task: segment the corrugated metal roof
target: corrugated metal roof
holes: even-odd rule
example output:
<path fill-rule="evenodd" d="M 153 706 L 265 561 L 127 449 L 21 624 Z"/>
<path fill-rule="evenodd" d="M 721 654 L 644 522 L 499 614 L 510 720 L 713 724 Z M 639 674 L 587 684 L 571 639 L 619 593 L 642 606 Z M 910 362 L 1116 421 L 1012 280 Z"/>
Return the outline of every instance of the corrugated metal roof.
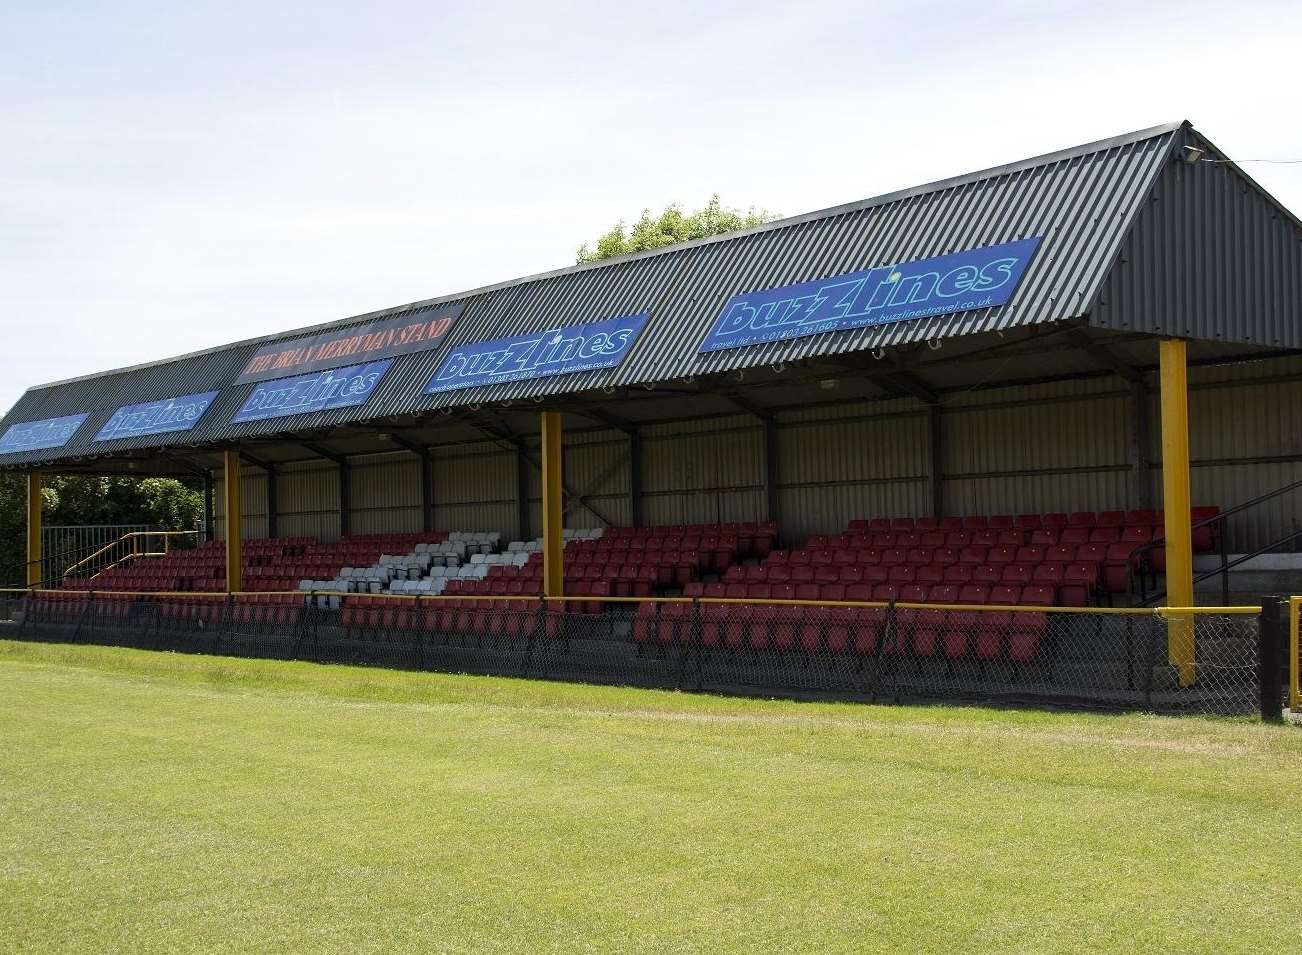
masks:
<path fill-rule="evenodd" d="M 806 358 L 1002 330 L 1080 317 L 1097 298 L 1132 223 L 1140 216 L 1188 129 L 1179 122 L 710 239 L 514 280 L 473 291 L 217 348 L 165 361 L 40 386 L 25 393 L 0 426 L 87 410 L 91 416 L 64 449 L 5 456 L 4 467 L 145 448 L 208 445 L 435 410 L 673 380 Z M 738 292 L 791 284 L 892 262 L 922 258 L 1039 235 L 1044 240 L 1014 297 L 1003 306 L 700 355 L 696 350 L 725 302 Z M 337 327 L 462 302 L 466 307 L 443 347 L 398 358 L 364 406 L 236 425 L 230 420 L 254 386 L 231 384 L 259 345 Z M 621 367 L 425 396 L 422 389 L 450 349 L 463 344 L 649 310 L 653 317 Z M 193 431 L 95 444 L 92 439 L 116 407 L 213 389 L 223 391 Z"/>
<path fill-rule="evenodd" d="M 1294 349 L 1302 346 L 1302 223 L 1204 137 L 1188 129 L 1185 144 L 1203 149 L 1213 162 L 1171 163 L 1157 182 L 1124 241 L 1116 268 L 1112 269 L 1091 311 L 1091 324 L 1115 330 Z"/>

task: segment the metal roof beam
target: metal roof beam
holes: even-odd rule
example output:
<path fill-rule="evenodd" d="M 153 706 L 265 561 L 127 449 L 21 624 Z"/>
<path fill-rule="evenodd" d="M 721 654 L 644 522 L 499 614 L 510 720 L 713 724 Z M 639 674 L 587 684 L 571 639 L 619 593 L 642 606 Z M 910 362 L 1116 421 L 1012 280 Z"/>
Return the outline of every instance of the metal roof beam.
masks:
<path fill-rule="evenodd" d="M 174 461 L 184 467 L 196 476 L 202 477 L 207 475 L 210 469 L 194 462 L 188 458 L 180 454 L 167 450 L 162 450 L 161 457 Z"/>
<path fill-rule="evenodd" d="M 236 449 L 242 460 L 249 462 L 269 473 L 275 472 L 276 465 L 257 456 L 242 448 Z"/>
<path fill-rule="evenodd" d="M 326 459 L 340 466 L 347 466 L 348 460 L 346 456 L 332 451 L 316 443 L 299 441 L 300 446 L 319 457 Z"/>
<path fill-rule="evenodd" d="M 428 447 L 417 444 L 409 440 L 400 434 L 391 431 L 389 432 L 384 432 L 394 444 L 400 448 L 418 456 L 426 456 L 429 452 Z"/>
<path fill-rule="evenodd" d="M 1142 384 L 1145 380 L 1143 373 L 1123 360 L 1104 345 L 1096 341 L 1085 330 L 1077 329 L 1070 334 L 1070 340 L 1099 364 L 1128 381 L 1137 384 Z"/>
<path fill-rule="evenodd" d="M 774 410 L 755 403 L 745 396 L 731 390 L 721 393 L 721 397 L 746 413 L 766 422 L 772 420 L 775 414 Z"/>
<path fill-rule="evenodd" d="M 883 380 L 929 405 L 939 404 L 940 397 L 930 386 L 914 373 L 903 369 L 888 372 L 880 376 Z"/>
<path fill-rule="evenodd" d="M 584 407 L 577 407 L 572 411 L 574 413 L 606 425 L 612 428 L 631 435 L 637 430 L 637 426 L 628 420 L 601 410 Z"/>

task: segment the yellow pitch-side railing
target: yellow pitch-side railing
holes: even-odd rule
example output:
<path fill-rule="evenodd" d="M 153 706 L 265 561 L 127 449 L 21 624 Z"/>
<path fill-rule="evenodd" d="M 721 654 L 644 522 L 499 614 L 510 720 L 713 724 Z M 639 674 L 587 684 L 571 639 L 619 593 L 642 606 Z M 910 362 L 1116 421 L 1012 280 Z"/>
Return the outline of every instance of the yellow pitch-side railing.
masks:
<path fill-rule="evenodd" d="M 171 599 L 190 598 L 267 597 L 271 596 L 363 598 L 429 602 L 457 600 L 493 601 L 538 601 L 546 603 L 591 602 L 618 604 L 672 604 L 790 606 L 818 608 L 864 608 L 908 610 L 925 610 L 1162 617 L 1256 615 L 1262 613 L 1259 606 L 1135 607 L 1075 606 L 1050 606 L 869 601 L 694 597 L 619 596 L 587 594 L 569 594 L 545 598 L 538 594 L 424 593 L 365 593 L 329 590 L 234 591 L 133 591 L 95 588 L 91 589 L 37 588 L 0 588 L 0 593 L 73 595 L 92 593 L 96 596 L 127 596 Z M 1302 596 L 1291 600 L 1302 603 Z M 1295 616 L 1298 604 L 1293 603 Z"/>

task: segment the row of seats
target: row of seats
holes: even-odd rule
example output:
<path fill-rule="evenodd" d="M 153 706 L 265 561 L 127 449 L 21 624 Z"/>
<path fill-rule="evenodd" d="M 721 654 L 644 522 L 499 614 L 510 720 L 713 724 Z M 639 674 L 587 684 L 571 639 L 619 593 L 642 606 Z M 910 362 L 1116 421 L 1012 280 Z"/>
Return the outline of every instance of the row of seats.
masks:
<path fill-rule="evenodd" d="M 877 549 L 927 547 L 1014 546 L 1034 545 L 1038 546 L 1077 545 L 1088 543 L 1109 544 L 1123 542 L 1139 546 L 1164 538 L 1163 526 L 1128 525 L 1123 526 L 1083 527 L 1077 526 L 1028 529 L 1011 529 L 848 532 L 837 535 L 813 535 L 807 541 L 804 548 Z"/>
<path fill-rule="evenodd" d="M 1092 527 L 1096 526 L 1161 525 L 1165 514 L 1162 510 L 1140 509 L 1128 511 L 1119 510 L 1096 512 L 1092 511 L 986 515 L 974 515 L 962 517 L 907 517 L 856 519 L 849 522 L 850 531 L 953 530 L 972 530 L 1077 526 Z M 1214 517 L 1221 512 L 1218 506 L 1196 506 L 1191 509 L 1191 520 L 1195 523 Z"/>
<path fill-rule="evenodd" d="M 691 646 L 751 652 L 799 652 L 810 655 L 902 656 L 1024 665 L 1036 661 L 1048 632 L 1048 616 L 1042 612 L 921 609 L 899 609 L 892 618 L 883 608 L 830 607 L 820 608 L 715 604 L 700 605 L 699 620 L 690 604 L 640 604 L 633 621 L 633 639 L 640 644 Z"/>
<path fill-rule="evenodd" d="M 1098 563 L 1080 563 L 1003 564 L 900 565 L 838 566 L 833 565 L 751 566 L 731 568 L 722 580 L 724 584 L 817 585 L 907 585 L 970 584 L 1025 586 L 1033 584 L 1046 588 L 1053 596 L 1051 603 L 1068 606 L 1086 606 L 1096 594 L 1103 571 Z"/>

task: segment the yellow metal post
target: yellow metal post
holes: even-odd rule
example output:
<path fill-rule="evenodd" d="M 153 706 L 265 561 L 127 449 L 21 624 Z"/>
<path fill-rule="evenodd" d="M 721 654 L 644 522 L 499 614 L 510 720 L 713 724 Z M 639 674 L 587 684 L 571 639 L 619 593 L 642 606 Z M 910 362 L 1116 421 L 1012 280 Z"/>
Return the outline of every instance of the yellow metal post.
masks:
<path fill-rule="evenodd" d="M 1299 675 L 1299 669 L 1302 665 L 1300 656 L 1299 619 L 1299 604 L 1302 598 L 1292 597 L 1289 602 L 1289 710 L 1296 717 L 1302 709 L 1302 682 Z"/>
<path fill-rule="evenodd" d="M 543 594 L 547 598 L 560 598 L 564 591 L 563 551 L 562 438 L 561 414 L 557 412 L 541 412 L 542 462 L 542 521 L 544 580 Z"/>
<path fill-rule="evenodd" d="M 224 502 L 225 506 L 224 521 L 226 552 L 226 579 L 228 592 L 242 591 L 242 510 L 241 487 L 241 461 L 237 451 L 225 451 L 224 456 Z"/>
<path fill-rule="evenodd" d="M 1194 606 L 1191 517 L 1187 374 L 1185 341 L 1165 340 L 1160 343 L 1160 372 L 1162 459 L 1167 605 L 1175 607 L 1190 607 Z M 1168 662 L 1177 668 L 1180 686 L 1189 686 L 1194 680 L 1194 658 L 1195 650 L 1193 618 L 1187 615 L 1171 615 L 1168 626 Z"/>
<path fill-rule="evenodd" d="M 42 583 L 42 476 L 40 472 L 30 472 L 27 476 L 27 500 L 26 581 L 29 586 L 36 586 Z"/>

